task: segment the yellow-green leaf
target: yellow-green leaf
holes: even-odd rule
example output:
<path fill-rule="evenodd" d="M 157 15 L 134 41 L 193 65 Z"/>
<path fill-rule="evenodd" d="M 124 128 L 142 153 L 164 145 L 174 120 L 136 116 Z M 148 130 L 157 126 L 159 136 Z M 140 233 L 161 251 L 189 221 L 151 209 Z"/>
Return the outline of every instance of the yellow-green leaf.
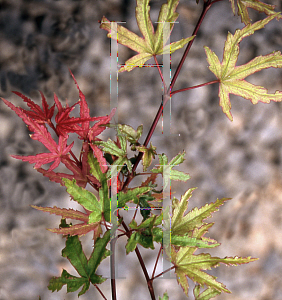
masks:
<path fill-rule="evenodd" d="M 277 91 L 273 94 L 268 94 L 268 90 L 263 87 L 254 85 L 244 80 L 248 76 L 266 68 L 282 68 L 282 56 L 279 51 L 263 56 L 258 56 L 251 61 L 241 66 L 236 66 L 239 53 L 239 44 L 242 40 L 244 38 L 252 34 L 257 30 L 262 28 L 273 19 L 279 15 L 279 12 L 253 24 L 249 24 L 242 29 L 237 29 L 234 35 L 229 32 L 225 43 L 223 59 L 221 64 L 215 53 L 207 47 L 205 47 L 209 68 L 219 80 L 219 91 L 220 105 L 223 111 L 232 122 L 233 119 L 230 111 L 231 109 L 231 105 L 229 95 L 231 93 L 242 97 L 249 100 L 254 104 L 256 104 L 260 101 L 266 103 L 273 101 L 277 102 L 282 101 L 282 92 Z"/>
<path fill-rule="evenodd" d="M 249 16 L 248 9 L 249 8 L 251 8 L 258 11 L 258 12 L 262 12 L 269 16 L 275 14 L 276 12 L 274 11 L 275 7 L 275 5 L 273 5 L 267 4 L 258 0 L 237 0 L 238 14 L 241 18 L 241 21 L 246 25 L 251 23 L 251 20 Z M 234 13 L 235 16 L 235 0 L 230 0 L 233 13 Z M 281 18 L 281 15 L 277 15 L 277 19 Z"/>
<path fill-rule="evenodd" d="M 159 160 L 158 168 L 154 168 L 150 171 L 153 173 L 162 173 L 165 182 L 164 189 L 167 185 L 170 178 L 170 180 L 175 180 L 186 181 L 190 179 L 190 175 L 181 171 L 176 170 L 172 169 L 174 167 L 178 165 L 184 161 L 185 152 L 181 153 L 180 153 L 176 156 L 168 163 L 168 157 L 164 154 L 158 154 Z M 166 173 L 167 169 L 168 166 L 170 171 Z"/>
<path fill-rule="evenodd" d="M 173 200 L 173 215 L 171 221 L 171 230 L 172 234 L 183 235 L 200 227 L 206 224 L 202 221 L 210 217 L 211 217 L 211 213 L 217 211 L 220 206 L 224 204 L 225 200 L 230 200 L 225 198 L 215 201 L 217 202 L 207 204 L 200 208 L 196 207 L 190 211 L 184 216 L 184 214 L 188 207 L 188 202 L 192 195 L 192 193 L 195 188 L 190 188 L 192 189 L 187 190 L 185 194 L 182 196 L 179 202 L 175 197 Z"/>
<path fill-rule="evenodd" d="M 208 300 L 215 297 L 216 296 L 222 293 L 219 291 L 210 287 L 209 287 L 204 291 L 200 294 L 200 285 L 196 285 L 193 291 L 194 292 L 195 300 Z"/>
<path fill-rule="evenodd" d="M 130 71 L 138 66 L 141 67 L 152 57 L 156 55 L 160 55 L 173 52 L 181 48 L 195 37 L 194 36 L 183 39 L 165 46 L 164 45 L 167 41 L 169 37 L 175 21 L 179 15 L 175 11 L 180 0 L 168 0 L 166 4 L 163 4 L 160 10 L 156 32 L 154 32 L 154 28 L 149 13 L 150 9 L 149 4 L 150 0 L 137 0 L 136 15 L 137 22 L 139 29 L 143 36 L 142 38 L 120 25 L 117 25 L 116 28 L 111 26 L 111 22 L 105 17 L 102 18 L 100 28 L 104 29 L 108 31 L 108 37 L 116 39 L 119 43 L 139 53 L 132 57 L 125 62 L 125 65 L 120 68 L 119 72 Z M 164 30 L 164 23 L 169 22 L 170 24 L 169 30 Z"/>
<path fill-rule="evenodd" d="M 225 292 L 230 293 L 226 286 L 216 280 L 216 277 L 208 274 L 201 270 L 209 270 L 216 267 L 221 263 L 223 263 L 229 266 L 243 264 L 251 262 L 257 260 L 256 258 L 246 257 L 247 258 L 235 257 L 224 257 L 226 258 L 213 257 L 208 253 L 203 253 L 196 255 L 193 254 L 196 249 L 195 247 L 180 247 L 179 251 L 175 251 L 174 247 L 172 247 L 171 258 L 171 262 L 174 264 L 178 282 L 182 287 L 186 295 L 188 296 L 188 290 L 189 286 L 188 284 L 187 277 L 188 277 L 201 286 L 205 285 L 220 292 Z"/>

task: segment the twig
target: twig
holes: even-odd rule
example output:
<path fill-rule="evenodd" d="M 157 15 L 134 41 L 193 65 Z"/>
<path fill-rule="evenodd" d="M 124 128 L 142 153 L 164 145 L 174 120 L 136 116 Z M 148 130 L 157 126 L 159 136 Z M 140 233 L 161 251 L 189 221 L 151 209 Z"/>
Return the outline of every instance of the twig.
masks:
<path fill-rule="evenodd" d="M 152 274 L 152 277 L 150 278 L 154 278 L 154 276 L 158 262 L 160 254 L 162 249 L 162 244 L 160 247 L 160 250 L 159 250 L 157 258 L 155 264 Z"/>
<path fill-rule="evenodd" d="M 96 283 L 95 285 L 94 285 L 104 299 L 107 300 L 107 299 L 104 295 L 102 291 L 100 289 Z"/>
<path fill-rule="evenodd" d="M 116 238 L 113 238 L 110 243 L 111 243 L 111 249 L 112 253 L 110 257 L 111 271 L 111 284 L 112 296 L 112 300 L 116 300 L 117 299 L 116 292 L 116 288 L 115 271 L 115 248 Z"/>
<path fill-rule="evenodd" d="M 170 90 L 172 90 L 183 65 L 186 58 L 190 50 L 195 39 L 195 38 L 189 42 L 182 57 L 178 66 L 173 77 L 170 87 Z M 197 34 L 205 16 L 207 12 L 211 6 L 212 5 L 211 0 L 209 0 L 205 3 L 204 4 L 203 9 L 199 19 L 193 32 L 192 36 L 197 35 Z"/>
<path fill-rule="evenodd" d="M 212 81 L 198 85 L 182 89 L 177 90 L 171 93 L 171 96 L 177 93 L 193 89 L 205 86 L 216 83 L 220 82 L 218 81 L 220 80 L 216 80 Z"/>
<path fill-rule="evenodd" d="M 180 72 L 181 69 L 188 54 L 195 38 L 189 42 L 185 51 L 176 70 L 171 83 L 167 91 L 164 96 L 167 96 L 162 101 L 159 108 L 157 113 L 153 122 L 144 143 L 145 148 L 147 146 L 151 138 L 163 111 L 163 109 L 169 98 L 168 96 L 172 89 Z M 207 12 L 213 3 L 209 0 L 208 1 L 204 3 L 204 5 L 203 10 L 195 28 L 192 35 L 197 35 L 198 32 L 204 18 Z M 133 178 L 136 169 L 143 156 L 143 152 L 139 152 L 138 156 L 136 160 L 132 169 L 132 173 L 127 178 L 123 185 L 122 190 L 127 187 Z"/>
<path fill-rule="evenodd" d="M 148 287 L 151 297 L 152 300 L 156 300 L 154 292 L 152 280 L 149 277 L 146 267 L 144 263 L 144 261 L 140 253 L 138 248 L 136 246 L 135 251 L 136 254 L 142 269 L 146 279 Z M 125 229 L 127 233 L 127 236 L 130 237 L 130 232 L 127 226 L 123 220 L 122 223 L 122 224 Z"/>
<path fill-rule="evenodd" d="M 153 280 L 159 277 L 165 273 L 171 271 L 169 270 L 174 270 L 172 269 L 176 268 L 176 266 L 172 266 L 172 267 L 162 272 L 156 276 L 151 279 L 152 280 Z"/>

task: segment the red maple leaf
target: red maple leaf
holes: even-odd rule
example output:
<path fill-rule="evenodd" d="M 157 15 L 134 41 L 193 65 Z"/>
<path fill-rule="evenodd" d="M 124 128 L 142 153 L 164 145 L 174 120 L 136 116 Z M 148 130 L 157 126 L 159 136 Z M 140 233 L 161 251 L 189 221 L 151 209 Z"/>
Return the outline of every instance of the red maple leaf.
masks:
<path fill-rule="evenodd" d="M 30 163 L 35 163 L 35 169 L 39 168 L 44 164 L 50 163 L 53 162 L 51 166 L 48 171 L 51 171 L 58 167 L 63 157 L 64 158 L 69 159 L 69 154 L 68 154 L 73 146 L 74 142 L 73 142 L 69 145 L 67 145 L 67 137 L 63 136 L 59 136 L 59 141 L 58 145 L 52 138 L 52 147 L 49 147 L 50 143 L 48 144 L 43 144 L 52 152 L 48 153 L 41 153 L 34 156 L 26 156 L 12 155 L 13 158 L 21 159 L 22 161 L 26 161 Z"/>
<path fill-rule="evenodd" d="M 50 125 L 51 121 L 52 116 L 53 117 L 55 107 L 55 103 L 49 110 L 49 107 L 45 98 L 42 92 L 40 91 L 39 91 L 41 95 L 42 101 L 42 103 L 43 111 L 40 106 L 36 104 L 30 99 L 24 95 L 16 91 L 12 92 L 17 95 L 23 99 L 27 104 L 32 111 L 29 111 L 22 109 L 23 112 L 38 123 L 38 124 L 47 123 Z"/>
<path fill-rule="evenodd" d="M 7 99 L 2 98 L 3 102 L 9 107 L 27 124 L 29 131 L 33 132 L 33 134 L 31 134 L 31 138 L 40 141 L 48 149 L 52 152 L 57 148 L 57 144 L 56 143 L 53 139 L 50 133 L 47 129 L 45 125 L 40 122 L 38 124 L 37 120 L 34 120 L 26 114 L 25 110 L 19 107 L 14 106 L 13 104 L 6 100 Z"/>
<path fill-rule="evenodd" d="M 17 95 L 21 97 L 31 110 L 30 111 L 15 106 L 7 100 L 3 99 L 4 103 L 12 109 L 27 124 L 28 128 L 32 133 L 31 138 L 39 141 L 51 152 L 47 153 L 42 153 L 32 156 L 25 156 L 13 155 L 12 157 L 31 163 L 35 163 L 35 168 L 45 176 L 49 177 L 51 180 L 62 183 L 61 178 L 73 178 L 77 180 L 81 186 L 85 186 L 89 181 L 95 187 L 99 187 L 99 183 L 93 176 L 89 174 L 89 166 L 87 161 L 88 153 L 91 148 L 98 160 L 103 173 L 107 171 L 107 164 L 102 151 L 98 146 L 92 144 L 93 141 L 100 140 L 96 137 L 106 129 L 105 125 L 109 123 L 115 112 L 114 108 L 110 115 L 99 117 L 90 117 L 89 112 L 90 111 L 84 96 L 77 83 L 71 71 L 70 71 L 79 91 L 80 100 L 70 107 L 68 104 L 64 108 L 55 93 L 54 96 L 54 104 L 50 109 L 43 94 L 40 92 L 42 99 L 42 108 L 27 97 L 18 92 L 13 92 Z M 74 155 L 71 150 L 74 143 L 67 145 L 68 134 L 72 132 L 78 134 L 80 139 L 84 141 L 79 161 Z M 73 174 L 58 173 L 52 172 L 62 162 Z M 70 114 L 78 103 L 80 106 L 80 117 L 71 117 Z M 57 144 L 45 125 L 48 124 L 55 132 L 59 138 L 58 144 Z M 41 168 L 42 164 L 53 163 L 47 171 Z M 58 111 L 55 117 L 55 126 L 51 120 L 54 114 L 55 105 Z M 90 122 L 97 121 L 91 128 Z M 69 159 L 71 154 L 74 160 Z"/>

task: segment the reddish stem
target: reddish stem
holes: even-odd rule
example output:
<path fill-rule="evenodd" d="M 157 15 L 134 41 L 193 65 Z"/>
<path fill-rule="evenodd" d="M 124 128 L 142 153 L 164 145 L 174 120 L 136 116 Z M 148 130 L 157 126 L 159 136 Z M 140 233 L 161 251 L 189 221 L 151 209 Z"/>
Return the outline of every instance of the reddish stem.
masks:
<path fill-rule="evenodd" d="M 165 92 L 167 89 L 164 79 L 162 73 L 160 69 L 160 67 L 157 60 L 156 55 L 154 55 L 154 59 L 158 69 L 161 79 L 163 83 L 163 88 Z"/>
<path fill-rule="evenodd" d="M 95 286 L 101 295 L 105 300 L 107 300 L 107 299 L 99 288 L 97 284 L 95 284 Z"/>
<path fill-rule="evenodd" d="M 152 277 L 150 278 L 154 278 L 154 276 L 158 262 L 162 248 L 162 244 L 160 247 L 160 250 L 159 250 L 157 258 L 155 264 L 152 274 Z"/>
<path fill-rule="evenodd" d="M 216 80 L 212 81 L 198 85 L 182 89 L 177 90 L 171 93 L 171 96 L 177 93 L 193 89 L 201 87 L 212 84 L 220 82 L 218 81 L 220 80 Z"/>
<path fill-rule="evenodd" d="M 136 254 L 142 269 L 146 279 L 148 287 L 151 297 L 152 300 L 156 300 L 154 292 L 152 280 L 150 279 L 143 259 L 138 248 L 136 246 L 135 251 Z M 122 221 L 122 224 L 126 231 L 127 236 L 130 237 L 131 234 L 130 231 L 124 221 Z"/>
<path fill-rule="evenodd" d="M 174 75 L 170 86 L 170 90 L 172 90 L 182 67 L 187 56 L 192 46 L 195 39 L 195 38 L 189 42 L 187 46 L 179 64 L 176 70 Z M 197 35 L 197 34 L 205 16 L 207 12 L 213 3 L 212 4 L 211 0 L 208 0 L 208 1 L 204 3 L 203 9 L 201 15 L 193 32 L 192 36 Z"/>
<path fill-rule="evenodd" d="M 145 148 L 147 146 L 151 138 L 163 111 L 163 109 L 169 99 L 169 94 L 173 87 L 179 74 L 181 69 L 188 54 L 195 38 L 189 42 L 186 49 L 176 70 L 170 86 L 164 96 L 164 98 L 161 103 L 157 113 L 144 143 Z M 213 2 L 209 0 L 208 1 L 204 3 L 203 10 L 195 28 L 192 35 L 197 35 L 198 32 L 204 18 L 207 12 L 213 3 L 218 2 L 217 0 Z M 138 165 L 142 158 L 143 154 L 143 152 L 139 152 L 137 159 L 133 167 L 132 172 L 127 178 L 123 185 L 122 190 L 127 187 L 135 175 L 135 171 Z"/>
<path fill-rule="evenodd" d="M 177 266 L 172 266 L 172 267 L 162 272 L 156 276 L 151 279 L 152 280 L 153 280 L 159 277 L 165 273 L 170 271 L 171 270 L 175 269 L 176 267 Z"/>

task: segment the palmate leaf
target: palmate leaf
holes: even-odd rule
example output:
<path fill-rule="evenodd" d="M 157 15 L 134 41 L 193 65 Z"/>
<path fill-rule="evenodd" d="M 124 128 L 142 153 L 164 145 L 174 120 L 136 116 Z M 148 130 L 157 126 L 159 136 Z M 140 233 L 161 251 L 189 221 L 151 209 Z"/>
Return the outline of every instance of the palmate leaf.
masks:
<path fill-rule="evenodd" d="M 193 291 L 194 292 L 195 300 L 208 300 L 220 294 L 221 294 L 221 292 L 213 288 L 209 287 L 204 291 L 200 294 L 200 285 L 196 285 Z"/>
<path fill-rule="evenodd" d="M 55 290 L 59 291 L 66 283 L 67 287 L 67 292 L 73 292 L 77 290 L 82 287 L 81 291 L 79 292 L 78 296 L 82 295 L 89 289 L 90 283 L 95 284 L 99 284 L 105 281 L 107 279 L 95 274 L 97 268 L 103 259 L 107 257 L 111 253 L 106 248 L 107 245 L 110 239 L 110 230 L 108 230 L 102 238 L 98 238 L 95 244 L 94 249 L 88 261 L 82 249 L 82 245 L 77 236 L 68 237 L 66 241 L 66 247 L 62 251 L 62 256 L 67 258 L 76 270 L 81 277 L 77 277 L 69 274 L 64 268 L 60 277 L 54 277 L 49 281 L 48 289 L 54 292 Z"/>
<path fill-rule="evenodd" d="M 95 157 L 93 155 L 90 151 L 88 154 L 88 163 L 90 167 L 90 173 L 101 183 L 101 187 L 99 189 L 99 198 L 103 213 L 104 213 L 104 217 L 106 221 L 110 222 L 111 218 L 111 205 L 109 196 L 109 192 L 107 183 L 107 179 L 106 174 L 102 172 L 102 169 L 100 165 L 100 160 L 98 163 L 98 159 Z"/>
<path fill-rule="evenodd" d="M 159 296 L 159 300 L 169 300 L 169 298 L 167 292 L 165 292 L 162 298 L 160 297 Z"/>
<path fill-rule="evenodd" d="M 109 32 L 107 36 L 110 38 L 116 38 L 118 35 L 118 43 L 122 44 L 139 53 L 125 62 L 125 65 L 120 68 L 119 72 L 130 71 L 137 66 L 142 67 L 152 56 L 159 55 L 168 53 L 172 53 L 177 50 L 182 48 L 186 44 L 194 38 L 194 36 L 179 40 L 163 47 L 164 41 L 166 43 L 178 15 L 175 11 L 180 0 L 170 0 L 165 4 L 162 5 L 159 15 L 157 29 L 155 33 L 149 13 L 150 9 L 149 4 L 149 0 L 137 0 L 136 13 L 136 18 L 139 29 L 143 36 L 142 38 L 120 25 L 117 25 L 117 32 L 112 32 L 111 26 L 111 22 L 105 17 L 102 18 L 100 28 L 107 30 Z M 170 31 L 163 30 L 164 22 L 170 22 Z"/>
<path fill-rule="evenodd" d="M 69 155 L 69 152 L 73 146 L 74 142 L 67 146 L 67 136 L 59 136 L 59 143 L 57 144 L 46 127 L 43 121 L 37 118 L 33 119 L 28 115 L 24 109 L 15 106 L 10 102 L 3 98 L 1 98 L 5 104 L 9 107 L 25 122 L 29 129 L 32 133 L 30 136 L 32 139 L 37 140 L 43 144 L 51 153 L 41 153 L 34 156 L 25 156 L 13 155 L 12 157 L 26 161 L 30 163 L 35 163 L 35 168 L 40 168 L 44 164 L 54 162 L 48 170 L 51 171 L 58 167 L 62 159 L 64 158 L 68 159 Z M 28 99 L 31 103 L 28 102 L 30 107 L 36 107 L 34 103 L 29 99 Z M 48 113 L 50 114 L 50 111 L 48 112 L 48 106 L 45 112 L 48 116 Z"/>
<path fill-rule="evenodd" d="M 83 222 L 75 225 L 57 228 L 50 229 L 46 229 L 54 233 L 73 236 L 76 235 L 81 236 L 86 234 L 92 231 L 94 242 L 99 237 L 102 232 L 101 226 L 99 222 L 88 224 L 89 218 L 88 214 L 86 214 L 76 210 L 63 208 L 59 208 L 55 206 L 51 208 L 52 207 L 40 207 L 33 205 L 30 206 L 38 210 L 61 216 L 64 219 L 70 219 L 79 221 Z"/>
<path fill-rule="evenodd" d="M 249 16 L 248 9 L 249 8 L 251 8 L 258 11 L 259 12 L 264 12 L 264 13 L 269 16 L 277 13 L 273 10 L 275 9 L 275 5 L 265 4 L 267 3 L 262 2 L 259 0 L 237 0 L 238 14 L 241 18 L 241 21 L 246 25 L 251 23 L 251 20 Z M 235 14 L 236 13 L 235 6 L 235 0 L 230 0 L 233 13 Z M 278 19 L 282 17 L 281 15 L 278 15 L 277 18 Z"/>
<path fill-rule="evenodd" d="M 171 234 L 170 241 L 171 244 L 177 246 L 185 247 L 185 246 L 201 248 L 213 248 L 218 246 L 221 245 L 214 240 L 206 238 L 200 238 L 192 237 L 188 236 L 188 234 L 182 236 Z M 154 241 L 160 243 L 164 242 L 163 241 L 163 229 L 158 227 L 154 227 L 153 229 Z"/>
<path fill-rule="evenodd" d="M 70 194 L 73 199 L 83 206 L 86 210 L 91 211 L 91 213 L 89 216 L 89 224 L 93 223 L 100 222 L 102 217 L 102 208 L 101 203 L 100 203 L 95 195 L 89 191 L 77 185 L 75 180 L 73 179 L 72 181 L 68 179 L 64 178 L 63 180 L 67 188 L 67 192 Z"/>
<path fill-rule="evenodd" d="M 181 285 L 186 295 L 188 296 L 188 289 L 189 287 L 187 277 L 188 277 L 201 286 L 205 285 L 220 292 L 225 292 L 230 293 L 226 286 L 216 280 L 216 277 L 208 274 L 201 270 L 209 270 L 216 267 L 221 263 L 223 263 L 229 266 L 243 264 L 251 262 L 257 260 L 256 258 L 246 257 L 247 258 L 235 257 L 224 257 L 226 258 L 213 257 L 208 253 L 203 253 L 196 255 L 192 254 L 198 249 L 195 247 L 181 247 L 178 252 L 171 246 L 171 261 L 174 265 L 178 283 Z"/>
<path fill-rule="evenodd" d="M 217 267 L 221 263 L 229 265 L 237 265 L 257 260 L 249 257 L 245 258 L 231 257 L 227 257 L 223 258 L 213 257 L 209 254 L 203 253 L 196 255 L 193 253 L 199 248 L 206 248 L 215 247 L 219 245 L 215 240 L 203 237 L 203 236 L 214 223 L 205 223 L 204 220 L 210 217 L 213 212 L 217 211 L 220 206 L 228 199 L 220 199 L 213 203 L 210 203 L 200 208 L 196 207 L 184 215 L 188 207 L 188 201 L 191 196 L 194 189 L 189 189 L 182 197 L 180 201 L 174 198 L 172 202 L 172 208 L 173 210 L 171 222 L 171 253 L 167 253 L 171 257 L 171 262 L 174 264 L 178 282 L 182 287 L 186 295 L 188 295 L 188 286 L 187 276 L 202 287 L 205 285 L 210 288 L 210 290 L 200 295 L 197 289 L 195 293 L 196 299 L 208 300 L 209 295 L 216 295 L 222 292 L 231 292 L 221 283 L 216 281 L 216 277 L 209 275 L 201 270 L 209 270 L 213 267 Z M 179 243 L 188 243 L 184 246 Z M 166 252 L 168 252 L 168 249 L 164 248 Z M 179 238 L 173 239 L 173 237 L 179 237 Z"/>
<path fill-rule="evenodd" d="M 154 159 L 156 154 L 156 147 L 151 144 L 153 143 L 150 143 L 150 147 L 148 148 L 144 146 L 137 146 L 136 148 L 139 152 L 143 152 L 142 160 L 143 168 L 144 173 L 150 165 L 151 165 L 153 157 Z"/>
<path fill-rule="evenodd" d="M 192 192 L 195 188 L 190 189 L 182 196 L 179 202 L 175 197 L 173 200 L 173 213 L 171 221 L 171 230 L 172 234 L 183 235 L 195 229 L 200 227 L 205 224 L 203 220 L 211 217 L 211 213 L 218 211 L 219 206 L 223 205 L 227 198 L 219 199 L 218 198 L 216 202 L 207 204 L 200 208 L 196 207 L 190 211 L 184 216 L 184 214 L 188 207 L 188 199 L 192 196 Z"/>
<path fill-rule="evenodd" d="M 145 248 L 149 248 L 154 249 L 154 245 L 153 243 L 154 239 L 153 230 L 153 226 L 157 226 L 161 224 L 162 220 L 162 214 L 157 217 L 156 215 L 151 216 L 153 217 L 148 218 L 138 225 L 137 224 L 135 220 L 132 220 L 129 226 L 132 230 L 136 230 L 131 234 L 125 247 L 126 247 L 126 252 L 127 254 L 132 251 L 134 251 L 138 243 L 139 244 L 141 245 Z"/>
<path fill-rule="evenodd" d="M 176 156 L 168 163 L 168 157 L 164 154 L 160 154 L 158 155 L 159 159 L 159 164 L 157 168 L 154 168 L 150 171 L 153 173 L 162 173 L 164 178 L 165 184 L 165 188 L 168 183 L 169 180 L 175 180 L 186 181 L 190 179 L 190 175 L 181 171 L 176 170 L 172 168 L 178 165 L 184 161 L 185 152 L 181 153 L 180 153 Z M 166 170 L 167 171 L 165 166 L 169 166 L 169 173 L 167 172 L 166 174 Z"/>
<path fill-rule="evenodd" d="M 127 202 L 132 200 L 135 204 L 138 204 L 139 200 L 139 196 L 149 191 L 150 191 L 151 188 L 149 187 L 136 187 L 138 188 L 129 189 L 125 192 L 122 191 L 118 193 L 118 208 L 123 208 Z"/>
<path fill-rule="evenodd" d="M 221 64 L 215 53 L 207 47 L 205 47 L 209 68 L 219 80 L 219 91 L 220 105 L 223 111 L 232 122 L 233 119 L 230 111 L 231 109 L 231 105 L 229 95 L 231 93 L 242 97 L 249 100 L 254 104 L 256 104 L 260 101 L 266 103 L 273 101 L 279 102 L 282 101 L 282 92 L 277 91 L 273 94 L 268 94 L 268 91 L 263 87 L 254 85 L 244 80 L 248 76 L 266 68 L 282 68 L 282 56 L 279 51 L 263 56 L 258 56 L 248 63 L 240 66 L 236 66 L 237 59 L 239 54 L 239 44 L 242 40 L 244 38 L 252 34 L 257 30 L 262 28 L 273 19 L 279 15 L 279 13 L 277 13 L 253 24 L 249 24 L 240 30 L 238 28 L 233 36 L 230 32 L 225 43 L 223 59 Z"/>

